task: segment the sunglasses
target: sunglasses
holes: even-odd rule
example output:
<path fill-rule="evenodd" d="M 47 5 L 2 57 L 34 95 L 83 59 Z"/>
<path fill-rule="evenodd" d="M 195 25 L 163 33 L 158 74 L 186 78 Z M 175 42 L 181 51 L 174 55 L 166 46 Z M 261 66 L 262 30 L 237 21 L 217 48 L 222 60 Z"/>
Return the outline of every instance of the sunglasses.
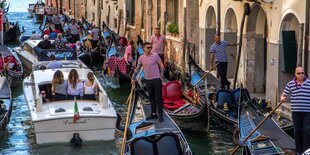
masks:
<path fill-rule="evenodd" d="M 152 49 L 152 47 L 147 47 L 147 49 Z"/>
<path fill-rule="evenodd" d="M 297 72 L 299 73 L 295 73 L 298 75 L 304 75 L 304 72 Z"/>

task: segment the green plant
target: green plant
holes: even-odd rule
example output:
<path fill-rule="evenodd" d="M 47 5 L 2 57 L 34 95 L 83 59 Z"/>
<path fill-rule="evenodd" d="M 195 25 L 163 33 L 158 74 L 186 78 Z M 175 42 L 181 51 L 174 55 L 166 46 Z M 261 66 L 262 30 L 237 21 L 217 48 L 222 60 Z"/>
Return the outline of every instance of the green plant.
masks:
<path fill-rule="evenodd" d="M 167 31 L 171 33 L 174 33 L 179 34 L 179 28 L 177 24 L 171 23 L 173 24 L 168 24 L 167 27 Z"/>

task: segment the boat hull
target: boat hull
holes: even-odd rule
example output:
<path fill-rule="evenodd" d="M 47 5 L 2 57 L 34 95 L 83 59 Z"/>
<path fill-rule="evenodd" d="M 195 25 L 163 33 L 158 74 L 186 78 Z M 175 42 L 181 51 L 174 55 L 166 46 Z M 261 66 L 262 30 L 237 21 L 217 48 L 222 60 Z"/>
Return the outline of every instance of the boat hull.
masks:
<path fill-rule="evenodd" d="M 24 69 L 28 72 L 31 72 L 32 70 L 33 61 L 30 60 L 30 55 L 29 57 L 24 54 L 26 54 L 25 51 L 21 50 L 23 49 L 17 50 L 14 49 L 14 50 L 16 53 L 22 64 Z"/>
<path fill-rule="evenodd" d="M 44 14 L 39 14 L 35 13 L 33 14 L 34 16 L 34 22 L 37 23 L 42 23 L 44 19 Z"/>
<path fill-rule="evenodd" d="M 79 133 L 80 138 L 84 141 L 108 140 L 113 140 L 115 136 L 115 130 L 116 118 L 110 117 L 82 117 L 75 123 L 73 123 L 73 117 L 69 118 L 65 118 L 49 120 L 33 122 L 36 134 L 36 140 L 37 144 L 65 142 L 69 142 L 73 137 L 73 133 Z"/>

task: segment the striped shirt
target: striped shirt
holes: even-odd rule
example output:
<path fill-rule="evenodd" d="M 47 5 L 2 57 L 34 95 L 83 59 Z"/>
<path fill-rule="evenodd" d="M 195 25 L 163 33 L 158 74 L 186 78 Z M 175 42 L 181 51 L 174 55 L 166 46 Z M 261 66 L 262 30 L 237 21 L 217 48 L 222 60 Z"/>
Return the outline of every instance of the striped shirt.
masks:
<path fill-rule="evenodd" d="M 166 40 L 165 36 L 160 34 L 160 36 L 156 36 L 156 35 L 151 36 L 150 42 L 152 43 L 152 53 L 163 54 L 164 54 L 164 47 Z"/>
<path fill-rule="evenodd" d="M 159 58 L 158 54 L 151 53 L 150 55 L 146 56 L 146 54 L 143 55 L 139 57 L 138 62 L 138 64 L 143 66 L 144 69 L 145 79 L 150 80 L 160 78 L 159 61 L 161 61 L 160 56 Z"/>
<path fill-rule="evenodd" d="M 210 48 L 210 53 L 214 53 L 215 55 L 215 61 L 218 62 L 227 62 L 226 48 L 228 45 L 229 44 L 225 41 L 221 41 L 219 44 L 215 43 L 212 44 Z"/>
<path fill-rule="evenodd" d="M 306 79 L 302 85 L 300 85 L 294 80 L 290 81 L 286 86 L 283 93 L 284 96 L 291 94 L 291 111 L 294 112 L 310 112 L 310 80 Z"/>

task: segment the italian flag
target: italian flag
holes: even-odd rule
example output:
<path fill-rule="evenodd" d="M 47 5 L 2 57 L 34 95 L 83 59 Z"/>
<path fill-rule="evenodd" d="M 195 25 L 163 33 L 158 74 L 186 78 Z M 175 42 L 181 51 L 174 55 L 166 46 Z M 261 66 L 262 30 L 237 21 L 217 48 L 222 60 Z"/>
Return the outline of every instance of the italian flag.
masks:
<path fill-rule="evenodd" d="M 75 97 L 74 110 L 74 112 L 73 123 L 77 123 L 76 122 L 80 117 L 78 109 L 78 107 L 77 102 Z"/>

